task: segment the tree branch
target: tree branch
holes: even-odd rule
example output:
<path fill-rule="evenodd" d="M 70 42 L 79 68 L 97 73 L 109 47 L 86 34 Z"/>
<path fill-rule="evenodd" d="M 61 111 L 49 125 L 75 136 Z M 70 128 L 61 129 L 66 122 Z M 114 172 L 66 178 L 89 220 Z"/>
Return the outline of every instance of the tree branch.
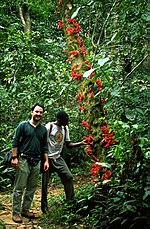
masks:
<path fill-rule="evenodd" d="M 139 67 L 139 65 L 148 57 L 148 53 L 134 68 L 126 75 L 123 81 L 121 87 L 123 85 L 125 81 L 132 73 L 135 69 Z"/>
<path fill-rule="evenodd" d="M 26 4 L 23 5 L 23 11 L 19 3 L 18 7 L 19 11 L 19 15 L 21 19 L 22 23 L 24 27 L 24 31 L 25 33 L 30 31 L 31 29 L 31 21 L 29 12 L 28 5 L 27 6 L 28 1 Z"/>
<path fill-rule="evenodd" d="M 99 38 L 97 42 L 97 47 L 99 45 L 102 34 L 106 24 L 108 20 L 113 9 L 116 4 L 117 0 L 115 0 L 107 16 L 106 20 L 105 20 L 102 28 L 101 31 Z"/>
<path fill-rule="evenodd" d="M 24 27 L 26 24 L 25 20 L 24 19 L 22 9 L 20 5 L 21 4 L 18 5 L 19 15 L 23 24 Z"/>

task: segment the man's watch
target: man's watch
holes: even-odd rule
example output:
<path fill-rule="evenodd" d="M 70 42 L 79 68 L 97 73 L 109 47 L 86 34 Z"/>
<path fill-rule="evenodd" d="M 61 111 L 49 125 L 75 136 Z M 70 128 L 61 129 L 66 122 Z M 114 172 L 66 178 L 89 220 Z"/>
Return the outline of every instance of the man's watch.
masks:
<path fill-rule="evenodd" d="M 16 156 L 12 156 L 11 159 L 16 159 L 18 157 Z"/>

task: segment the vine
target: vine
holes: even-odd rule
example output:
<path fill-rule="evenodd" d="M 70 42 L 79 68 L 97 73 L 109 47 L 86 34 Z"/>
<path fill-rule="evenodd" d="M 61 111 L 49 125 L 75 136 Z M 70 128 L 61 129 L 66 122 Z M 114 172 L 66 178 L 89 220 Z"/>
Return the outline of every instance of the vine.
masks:
<path fill-rule="evenodd" d="M 66 61 L 70 64 L 71 73 L 70 71 L 71 76 L 77 83 L 79 88 L 76 96 L 78 107 L 81 112 L 84 116 L 86 120 L 82 120 L 82 126 L 84 126 L 88 134 L 83 138 L 87 141 L 88 145 L 85 149 L 85 152 L 93 159 L 95 163 L 91 165 L 91 172 L 94 177 L 93 181 L 96 182 L 97 173 L 99 174 L 102 181 L 109 179 L 111 176 L 111 172 L 106 165 L 103 167 L 102 162 L 106 160 L 106 154 L 107 148 L 117 143 L 114 141 L 115 135 L 111 128 L 107 122 L 107 111 L 104 107 L 105 102 L 105 98 L 103 98 L 101 90 L 103 85 L 100 77 L 98 72 L 94 70 L 88 59 L 88 52 L 84 44 L 84 40 L 81 38 L 80 34 L 82 30 L 81 26 L 77 20 L 68 16 L 69 10 L 65 10 L 64 6 L 65 1 L 66 3 L 68 2 L 64 0 L 62 9 L 62 5 L 59 5 L 61 15 L 63 20 L 58 20 L 58 24 L 59 28 L 64 30 L 67 46 L 65 51 L 69 57 Z"/>

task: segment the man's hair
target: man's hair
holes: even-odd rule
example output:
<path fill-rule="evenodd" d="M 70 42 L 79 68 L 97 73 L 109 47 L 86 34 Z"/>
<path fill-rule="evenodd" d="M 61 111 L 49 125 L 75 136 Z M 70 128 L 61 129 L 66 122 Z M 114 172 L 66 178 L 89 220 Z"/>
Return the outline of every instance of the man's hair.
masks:
<path fill-rule="evenodd" d="M 42 108 L 43 108 L 43 113 L 45 109 L 44 107 L 45 106 L 41 104 L 37 102 L 38 103 L 34 103 L 31 108 L 31 112 L 32 111 L 34 110 L 36 106 L 38 106 Z"/>
<path fill-rule="evenodd" d="M 56 116 L 57 120 L 59 119 L 60 120 L 68 119 L 69 118 L 68 114 L 64 111 L 59 111 Z"/>

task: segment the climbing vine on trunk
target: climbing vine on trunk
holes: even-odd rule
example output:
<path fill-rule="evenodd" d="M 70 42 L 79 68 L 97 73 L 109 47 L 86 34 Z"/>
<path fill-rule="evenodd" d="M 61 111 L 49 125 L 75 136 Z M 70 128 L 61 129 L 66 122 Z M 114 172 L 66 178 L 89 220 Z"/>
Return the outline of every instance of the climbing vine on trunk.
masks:
<path fill-rule="evenodd" d="M 103 171 L 101 178 L 102 180 L 109 179 L 111 174 L 110 170 L 102 168 L 101 163 L 106 160 L 106 152 L 108 147 L 112 145 L 116 144 L 114 138 L 115 136 L 113 131 L 109 125 L 107 121 L 107 110 L 104 108 L 105 100 L 102 93 L 102 88 L 103 84 L 100 76 L 99 71 L 95 71 L 96 68 L 90 64 L 88 52 L 84 44 L 84 41 L 81 36 L 82 28 L 79 23 L 76 19 L 70 16 L 70 11 L 72 8 L 72 3 L 69 1 L 58 1 L 57 5 L 58 5 L 61 18 L 58 22 L 59 28 L 64 30 L 66 41 L 66 50 L 63 51 L 66 52 L 68 58 L 67 61 L 70 66 L 70 73 L 72 78 L 77 82 L 78 86 L 78 91 L 76 96 L 77 100 L 78 107 L 83 117 L 82 124 L 86 129 L 87 133 L 84 137 L 88 144 L 85 150 L 86 153 L 91 156 L 95 163 L 92 165 L 92 169 L 91 171 L 94 176 L 97 176 L 102 169 Z M 110 58 L 105 58 L 99 61 L 99 65 L 102 67 Z"/>

